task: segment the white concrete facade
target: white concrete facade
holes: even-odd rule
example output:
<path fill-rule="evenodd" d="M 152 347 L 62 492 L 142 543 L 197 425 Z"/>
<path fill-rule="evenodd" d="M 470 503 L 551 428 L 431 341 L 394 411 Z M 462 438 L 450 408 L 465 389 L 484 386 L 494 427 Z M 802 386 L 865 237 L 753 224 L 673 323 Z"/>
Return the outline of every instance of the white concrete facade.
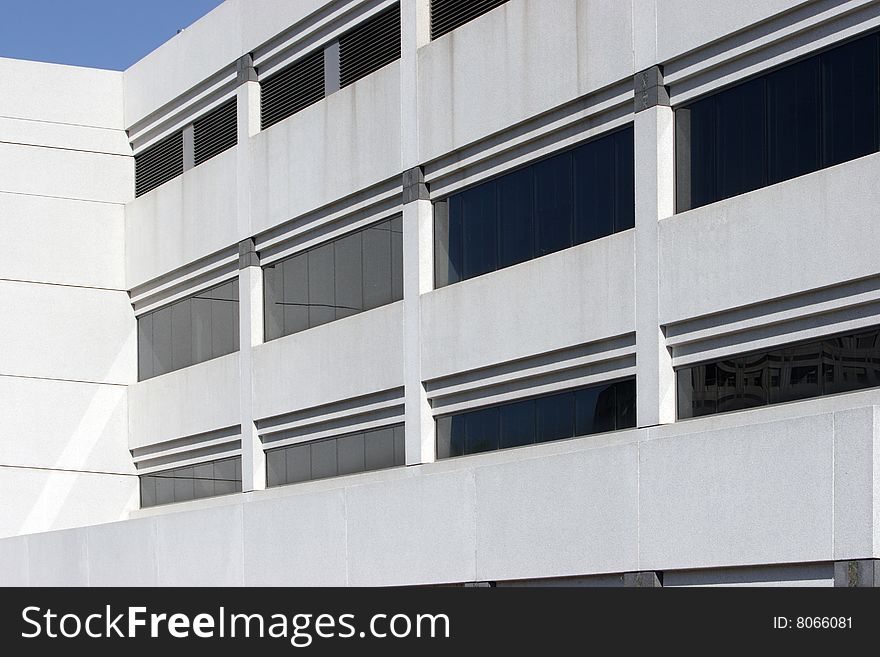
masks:
<path fill-rule="evenodd" d="M 0 251 L 0 427 L 0 585 L 406 585 L 474 582 L 606 585 L 624 573 L 658 571 L 667 585 L 834 584 L 834 561 L 880 559 L 880 388 L 676 422 L 674 367 L 880 324 L 880 262 L 869 247 L 878 239 L 878 153 L 686 212 L 675 213 L 674 115 L 676 104 L 880 26 L 878 1 L 513 0 L 432 41 L 428 0 L 401 0 L 402 58 L 261 131 L 259 81 L 237 82 L 235 61 L 250 53 L 260 80 L 394 4 L 394 0 L 266 1 L 229 0 L 122 74 L 0 59 Z M 625 124 L 635 128 L 635 228 L 435 290 L 432 201 Z M 276 340 L 263 341 L 263 275 L 255 263 L 239 268 L 239 243 L 252 239 L 262 267 L 374 222 L 403 214 L 403 300 Z M 435 456 L 434 416 L 625 377 L 637 379 L 638 425 L 630 430 L 440 461 Z M 240 351 L 138 383 L 136 317 L 200 290 L 236 279 L 240 300 Z M 267 489 L 264 449 L 397 423 L 405 424 L 407 466 Z M 133 155 L 235 96 L 238 103 L 238 145 L 135 199 Z M 243 493 L 140 510 L 137 474 L 219 457 L 243 456 Z M 671 101 L 634 113 L 634 75 L 661 64 Z M 404 192 L 403 173 L 421 166 L 430 197 L 411 200 Z"/>

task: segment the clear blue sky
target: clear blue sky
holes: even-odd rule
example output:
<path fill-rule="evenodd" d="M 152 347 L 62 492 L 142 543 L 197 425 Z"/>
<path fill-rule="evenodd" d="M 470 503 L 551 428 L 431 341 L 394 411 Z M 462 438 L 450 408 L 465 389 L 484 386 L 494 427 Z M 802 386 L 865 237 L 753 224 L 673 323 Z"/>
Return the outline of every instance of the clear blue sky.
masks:
<path fill-rule="evenodd" d="M 125 69 L 220 4 L 223 0 L 0 0 L 0 57 L 6 57 L 117 70 Z"/>

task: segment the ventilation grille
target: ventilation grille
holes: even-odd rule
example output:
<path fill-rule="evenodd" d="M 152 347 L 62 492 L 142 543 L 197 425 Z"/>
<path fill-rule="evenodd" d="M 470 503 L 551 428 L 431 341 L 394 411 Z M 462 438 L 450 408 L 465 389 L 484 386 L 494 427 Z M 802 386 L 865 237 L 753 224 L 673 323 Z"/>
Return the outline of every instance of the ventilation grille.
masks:
<path fill-rule="evenodd" d="M 431 38 L 435 39 L 449 32 L 508 1 L 509 0 L 431 0 Z"/>
<path fill-rule="evenodd" d="M 135 156 L 135 195 L 138 197 L 183 173 L 183 137 L 182 132 L 177 132 L 143 151 Z"/>
<path fill-rule="evenodd" d="M 236 97 L 232 99 L 193 123 L 194 165 L 198 165 L 232 147 L 237 144 L 237 112 Z"/>
<path fill-rule="evenodd" d="M 324 98 L 324 50 L 319 50 L 295 62 L 283 70 L 261 82 L 261 128 L 265 129 Z"/>
<path fill-rule="evenodd" d="M 340 37 L 340 86 L 345 87 L 401 57 L 401 33 L 400 8 L 399 4 Z"/>

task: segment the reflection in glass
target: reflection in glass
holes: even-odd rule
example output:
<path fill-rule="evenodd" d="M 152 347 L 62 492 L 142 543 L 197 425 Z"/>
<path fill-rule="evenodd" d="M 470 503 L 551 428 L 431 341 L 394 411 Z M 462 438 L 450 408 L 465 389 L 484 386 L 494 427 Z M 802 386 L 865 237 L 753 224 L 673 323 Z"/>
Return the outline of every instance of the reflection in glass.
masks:
<path fill-rule="evenodd" d="M 678 417 L 682 419 L 822 396 L 880 386 L 880 328 L 853 334 L 847 334 L 727 359 L 682 368 L 677 371 Z"/>
<path fill-rule="evenodd" d="M 441 459 L 606 432 L 634 427 L 636 423 L 635 410 L 635 379 L 621 381 L 563 392 L 437 418 L 437 458 Z"/>

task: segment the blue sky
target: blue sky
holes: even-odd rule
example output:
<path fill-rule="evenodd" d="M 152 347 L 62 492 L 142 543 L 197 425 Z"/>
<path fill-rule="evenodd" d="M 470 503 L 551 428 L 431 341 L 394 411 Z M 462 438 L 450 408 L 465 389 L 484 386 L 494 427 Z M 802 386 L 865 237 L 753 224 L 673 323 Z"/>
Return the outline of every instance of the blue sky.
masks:
<path fill-rule="evenodd" d="M 218 5 L 223 0 L 0 0 L 0 57 L 7 57 L 117 70 L 124 70 Z"/>

